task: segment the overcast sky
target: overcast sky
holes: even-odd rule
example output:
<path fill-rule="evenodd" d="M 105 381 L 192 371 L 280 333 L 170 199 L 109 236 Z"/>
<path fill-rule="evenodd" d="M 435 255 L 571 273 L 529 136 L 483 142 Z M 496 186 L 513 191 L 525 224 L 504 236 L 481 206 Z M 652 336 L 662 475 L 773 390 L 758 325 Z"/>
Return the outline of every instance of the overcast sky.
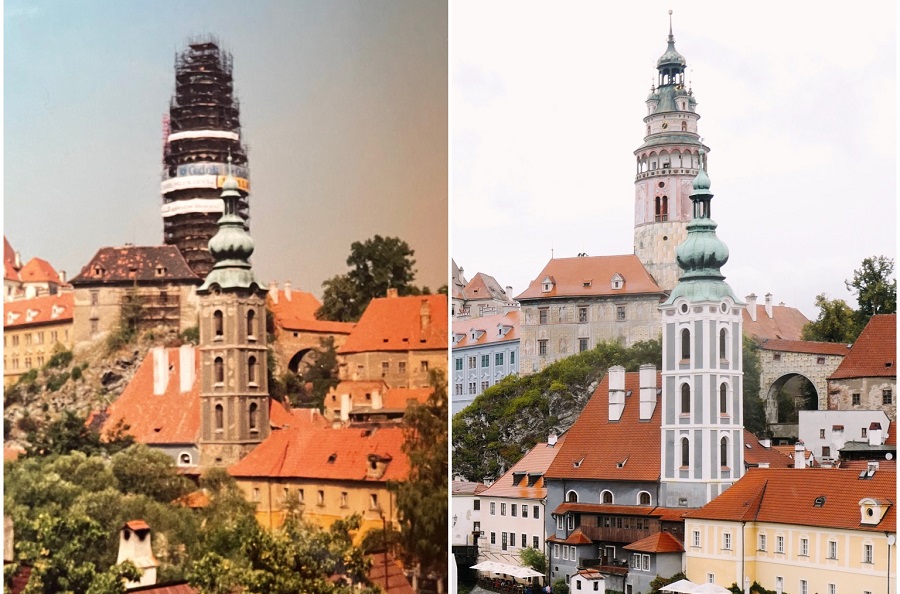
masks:
<path fill-rule="evenodd" d="M 174 59 L 193 35 L 213 33 L 233 55 L 236 95 L 240 101 L 243 141 L 249 145 L 251 233 L 255 242 L 254 269 L 261 282 L 291 280 L 294 287 L 320 294 L 322 280 L 345 272 L 351 242 L 379 235 L 404 238 L 416 252 L 417 283 L 438 288 L 447 278 L 447 3 L 381 0 L 377 2 L 261 1 L 88 0 L 83 2 L 6 0 L 4 7 L 4 233 L 26 260 L 37 255 L 74 277 L 100 247 L 125 244 L 158 245 L 162 243 L 161 195 L 162 121 L 174 89 Z"/>
<path fill-rule="evenodd" d="M 737 296 L 773 294 L 774 301 L 797 307 L 813 320 L 818 313 L 813 301 L 819 292 L 857 304 L 843 284 L 864 258 L 875 255 L 896 256 L 896 10 L 893 2 L 847 3 L 647 1 L 630 3 L 452 2 L 450 9 L 451 41 L 451 254 L 470 279 L 479 270 L 521 293 L 552 256 L 633 254 L 635 149 L 644 141 L 645 100 L 656 77 L 655 62 L 665 52 L 671 7 L 677 49 L 687 60 L 689 80 L 698 103 L 700 133 L 711 150 L 708 159 L 713 194 L 712 215 L 732 257 L 722 270 Z"/>

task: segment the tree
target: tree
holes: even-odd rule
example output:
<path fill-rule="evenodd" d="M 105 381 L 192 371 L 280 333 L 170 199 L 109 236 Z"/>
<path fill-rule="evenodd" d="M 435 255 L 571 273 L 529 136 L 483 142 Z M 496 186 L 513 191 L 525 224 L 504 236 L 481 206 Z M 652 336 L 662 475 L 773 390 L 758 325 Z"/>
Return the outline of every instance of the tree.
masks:
<path fill-rule="evenodd" d="M 192 485 L 188 479 L 177 474 L 174 460 L 168 455 L 158 450 L 152 449 L 143 444 L 136 444 L 112 456 L 111 461 L 111 469 L 123 493 L 141 494 L 159 502 L 170 502 L 190 492 Z"/>
<path fill-rule="evenodd" d="M 430 374 L 433 391 L 426 403 L 422 404 L 413 402 L 407 408 L 403 421 L 405 440 L 403 449 L 409 459 L 410 472 L 406 482 L 390 482 L 388 487 L 397 494 L 398 515 L 401 526 L 400 534 L 401 556 L 407 564 L 415 566 L 423 577 L 433 574 L 444 580 L 447 575 L 448 553 L 447 549 L 448 447 L 447 419 L 448 407 L 445 376 L 441 370 L 432 370 Z"/>
<path fill-rule="evenodd" d="M 80 451 L 87 454 L 106 453 L 114 453 L 127 447 L 134 443 L 133 437 L 126 435 L 127 427 L 120 423 L 103 437 L 86 424 L 86 419 L 67 409 L 58 419 L 47 425 L 35 429 L 27 433 L 27 439 L 30 445 L 26 449 L 26 456 L 45 456 L 55 454 L 67 454 L 74 451 Z"/>
<path fill-rule="evenodd" d="M 804 327 L 802 333 L 802 340 L 843 343 L 851 343 L 855 341 L 861 329 L 858 325 L 856 313 L 850 308 L 844 300 L 838 299 L 829 300 L 824 293 L 817 296 L 815 303 L 820 310 L 816 321 L 811 322 Z"/>
<path fill-rule="evenodd" d="M 743 376 L 743 389 L 744 393 L 743 406 L 743 412 L 744 428 L 758 436 L 763 436 L 767 428 L 767 422 L 764 402 L 760 397 L 760 365 L 757 342 L 744 335 L 742 344 Z"/>
<path fill-rule="evenodd" d="M 351 252 L 346 262 L 350 269 L 347 274 L 335 276 L 323 283 L 323 305 L 316 314 L 317 318 L 338 321 L 357 321 L 372 298 L 385 297 L 389 288 L 397 289 L 399 295 L 419 294 L 423 292 L 412 284 L 415 278 L 415 262 L 413 258 L 414 252 L 406 242 L 394 237 L 383 237 L 377 235 L 363 242 L 352 242 Z"/>
<path fill-rule="evenodd" d="M 520 550 L 520 558 L 524 566 L 530 567 L 536 571 L 543 573 L 546 573 L 547 567 L 547 559 L 545 554 L 541 551 L 530 547 Z"/>
<path fill-rule="evenodd" d="M 310 362 L 302 371 L 299 384 L 299 390 L 291 401 L 292 405 L 311 407 L 322 409 L 325 397 L 329 390 L 339 383 L 337 355 L 333 336 L 320 339 L 320 347 L 312 350 L 308 358 L 303 359 Z"/>
<path fill-rule="evenodd" d="M 894 271 L 894 260 L 883 256 L 874 256 L 863 260 L 859 269 L 855 269 L 852 280 L 845 280 L 846 288 L 857 297 L 858 306 L 856 323 L 860 332 L 865 326 L 873 315 L 896 313 L 896 300 L 897 280 L 892 278 Z"/>

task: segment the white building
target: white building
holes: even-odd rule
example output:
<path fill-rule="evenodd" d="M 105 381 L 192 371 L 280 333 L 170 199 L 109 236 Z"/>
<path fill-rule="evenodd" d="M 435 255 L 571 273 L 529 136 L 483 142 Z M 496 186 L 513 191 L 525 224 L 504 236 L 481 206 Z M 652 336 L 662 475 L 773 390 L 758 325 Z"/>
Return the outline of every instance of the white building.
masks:
<path fill-rule="evenodd" d="M 489 487 L 481 483 L 455 480 L 452 482 L 451 501 L 452 527 L 452 537 L 451 544 L 457 546 L 469 546 L 478 544 L 477 539 L 481 531 L 481 518 L 482 510 L 480 494 Z"/>
<path fill-rule="evenodd" d="M 519 366 L 519 310 L 512 310 L 501 314 L 453 321 L 452 349 L 453 369 L 452 384 L 452 414 L 456 414 L 470 404 L 476 397 L 508 375 L 518 374 Z"/>
<path fill-rule="evenodd" d="M 817 461 L 828 464 L 838 458 L 839 452 L 850 442 L 857 442 L 877 446 L 883 445 L 887 437 L 886 431 L 869 431 L 874 422 L 882 428 L 888 428 L 890 423 L 887 414 L 881 410 L 816 410 L 814 411 L 799 411 L 799 438 Z"/>

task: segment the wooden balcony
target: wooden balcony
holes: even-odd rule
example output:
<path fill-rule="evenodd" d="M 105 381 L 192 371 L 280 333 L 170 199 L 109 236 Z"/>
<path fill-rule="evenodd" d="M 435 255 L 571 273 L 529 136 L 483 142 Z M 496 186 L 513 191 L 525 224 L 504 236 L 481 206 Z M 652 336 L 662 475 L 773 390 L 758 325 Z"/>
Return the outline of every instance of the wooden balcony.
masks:
<path fill-rule="evenodd" d="M 620 543 L 629 544 L 647 537 L 651 535 L 651 529 L 633 529 L 592 526 L 581 524 L 580 527 L 583 533 L 594 542 L 615 543 Z"/>

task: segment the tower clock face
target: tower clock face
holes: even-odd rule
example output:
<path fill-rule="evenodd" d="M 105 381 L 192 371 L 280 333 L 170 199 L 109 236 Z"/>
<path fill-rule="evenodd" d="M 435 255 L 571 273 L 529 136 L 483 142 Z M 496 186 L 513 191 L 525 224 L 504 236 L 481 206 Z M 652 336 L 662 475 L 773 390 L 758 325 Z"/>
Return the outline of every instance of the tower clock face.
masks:
<path fill-rule="evenodd" d="M 664 129 L 664 130 L 668 128 L 668 124 L 667 122 L 663 122 L 662 125 L 662 129 Z"/>

